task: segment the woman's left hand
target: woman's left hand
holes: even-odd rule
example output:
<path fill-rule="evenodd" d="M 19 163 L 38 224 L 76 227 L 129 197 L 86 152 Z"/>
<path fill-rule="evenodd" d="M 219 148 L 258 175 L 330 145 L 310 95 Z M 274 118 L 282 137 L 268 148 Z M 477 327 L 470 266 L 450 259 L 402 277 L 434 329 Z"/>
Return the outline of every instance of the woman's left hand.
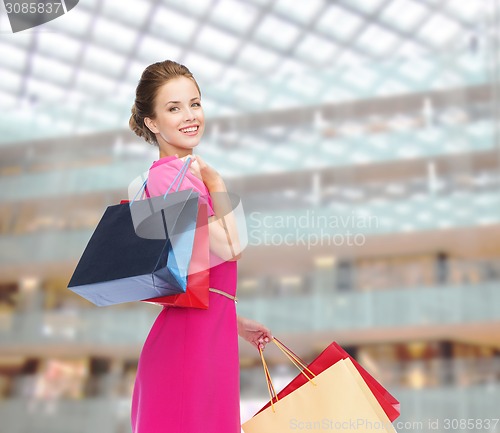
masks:
<path fill-rule="evenodd" d="M 193 154 L 180 158 L 180 159 L 184 161 L 189 157 L 190 157 L 192 161 L 190 164 L 190 172 L 204 182 L 209 190 L 213 187 L 216 187 L 218 182 L 220 182 L 222 179 L 220 175 L 213 167 L 209 165 L 198 155 L 191 155 Z M 179 156 L 176 154 L 177 158 Z"/>
<path fill-rule="evenodd" d="M 261 324 L 253 320 L 238 316 L 238 334 L 244 339 L 250 343 L 258 349 L 259 345 L 263 350 L 265 347 L 265 345 L 273 339 L 271 332 L 268 328 Z"/>

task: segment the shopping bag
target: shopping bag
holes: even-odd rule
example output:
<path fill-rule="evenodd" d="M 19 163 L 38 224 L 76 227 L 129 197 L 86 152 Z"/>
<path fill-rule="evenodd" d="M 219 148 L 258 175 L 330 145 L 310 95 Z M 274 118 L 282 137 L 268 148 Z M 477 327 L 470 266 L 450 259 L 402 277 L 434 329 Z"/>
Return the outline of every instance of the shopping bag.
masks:
<path fill-rule="evenodd" d="M 183 233 L 181 237 L 185 245 L 176 256 L 173 251 L 171 239 L 147 239 L 139 237 L 134 231 L 129 204 L 112 205 L 107 208 L 85 249 L 68 284 L 69 289 L 99 306 L 103 306 L 140 300 L 185 292 L 187 284 L 187 270 L 192 250 L 198 206 L 197 196 L 195 195 L 184 202 L 180 218 L 187 226 L 191 225 L 191 230 Z"/>
<path fill-rule="evenodd" d="M 186 161 L 174 156 L 168 156 L 161 158 L 153 163 L 147 173 L 147 187 L 146 185 L 147 194 L 153 196 L 163 195 L 174 181 L 177 175 L 184 167 Z M 178 186 L 180 190 L 191 189 L 200 193 L 199 204 L 208 204 L 209 216 L 214 215 L 212 204 L 211 195 L 208 190 L 202 179 L 199 178 L 188 170 L 186 170 L 182 179 Z M 129 193 L 129 197 L 133 196 L 134 187 L 131 183 Z M 188 156 L 187 160 L 192 158 Z M 139 179 L 136 180 L 140 183 Z"/>
<path fill-rule="evenodd" d="M 168 231 L 168 236 L 172 239 L 174 235 L 184 233 L 187 229 L 182 219 L 178 220 L 185 201 L 196 195 L 198 196 L 198 202 L 202 202 L 202 192 L 197 190 L 191 183 L 187 181 L 187 176 L 191 158 L 188 157 L 184 163 L 178 168 L 168 164 L 168 170 L 164 170 L 161 174 L 164 176 L 163 183 L 165 187 L 160 194 L 151 195 L 149 190 L 151 189 L 150 181 L 160 173 L 150 172 L 130 203 L 134 228 L 138 236 L 151 239 L 166 239 L 167 235 L 163 225 L 165 221 Z M 168 212 L 163 212 L 166 207 L 165 201 L 168 196 Z M 144 196 L 142 199 L 136 200 L 140 192 Z M 172 191 L 178 194 L 174 194 L 170 191 Z"/>
<path fill-rule="evenodd" d="M 340 360 L 349 358 L 362 377 L 390 420 L 393 421 L 400 415 L 400 405 L 398 401 L 376 380 L 353 358 L 337 343 L 333 342 L 318 356 L 307 366 L 314 374 L 318 374 L 326 369 Z M 278 395 L 279 399 L 289 394 L 307 382 L 307 378 L 303 375 L 299 373 Z M 269 401 L 259 412 L 270 406 Z M 280 340 L 276 339 L 278 344 L 284 345 Z M 286 349 L 291 352 L 289 348 Z"/>
<path fill-rule="evenodd" d="M 282 433 L 300 430 L 316 430 L 366 433 L 376 431 L 390 433 L 396 432 L 389 419 L 354 365 L 350 358 L 342 359 L 316 375 L 310 371 L 276 342 L 278 346 L 298 368 L 302 367 L 301 373 L 307 377 L 306 383 L 280 399 L 275 392 L 263 354 L 262 349 L 259 349 L 271 398 L 271 405 L 241 425 L 245 433 Z"/>
<path fill-rule="evenodd" d="M 196 230 L 195 234 L 192 254 L 187 279 L 187 287 L 185 293 L 148 299 L 143 301 L 150 303 L 164 306 L 187 307 L 207 309 L 209 305 L 209 262 L 210 258 L 209 253 L 209 233 L 207 221 L 208 219 L 208 204 L 199 204 Z"/>
<path fill-rule="evenodd" d="M 217 222 L 210 220 L 212 224 L 225 224 L 225 215 L 231 213 L 231 220 L 236 223 L 238 236 L 237 242 L 234 246 L 228 237 L 228 242 L 233 258 L 237 255 L 235 247 L 242 251 L 248 243 L 248 236 L 245 215 L 240 197 L 235 194 L 228 192 L 209 192 L 203 181 L 194 174 L 188 171 L 182 184 L 180 189 L 187 189 L 191 188 L 200 193 L 200 204 L 208 204 L 209 213 L 209 217 L 215 215 L 213 208 L 214 202 L 218 204 L 218 209 Z M 152 196 L 163 195 L 174 175 L 179 169 L 183 160 L 174 156 L 161 158 L 152 165 L 147 174 L 147 187 L 148 191 Z M 215 254 L 211 256 L 211 267 L 216 266 L 226 261 Z M 135 181 L 140 183 L 145 177 L 140 178 Z M 136 189 L 131 186 L 131 192 Z M 134 194 L 129 192 L 131 198 Z"/>
<path fill-rule="evenodd" d="M 150 199 L 110 206 L 106 210 L 85 249 L 68 285 L 69 289 L 99 306 L 135 301 L 185 292 L 187 285 L 187 274 L 192 252 L 198 209 L 198 194 L 192 190 L 185 190 Z M 154 206 L 159 216 L 150 232 L 155 236 L 142 237 L 137 234 L 131 217 L 137 205 L 148 201 L 144 206 Z"/>

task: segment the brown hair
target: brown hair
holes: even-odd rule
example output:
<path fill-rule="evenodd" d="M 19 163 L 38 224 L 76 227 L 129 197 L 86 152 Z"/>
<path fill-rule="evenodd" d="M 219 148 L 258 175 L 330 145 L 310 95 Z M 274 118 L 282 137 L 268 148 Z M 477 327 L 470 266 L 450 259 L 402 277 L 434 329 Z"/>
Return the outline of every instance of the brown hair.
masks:
<path fill-rule="evenodd" d="M 189 78 L 193 80 L 198 90 L 201 98 L 201 91 L 193 75 L 186 66 L 170 60 L 164 61 L 155 63 L 148 66 L 143 72 L 136 89 L 136 95 L 134 103 L 131 110 L 131 116 L 129 122 L 130 129 L 137 135 L 143 138 L 151 144 L 158 146 L 155 134 L 145 125 L 144 120 L 147 117 L 155 119 L 155 100 L 160 87 L 170 80 L 182 76 Z"/>

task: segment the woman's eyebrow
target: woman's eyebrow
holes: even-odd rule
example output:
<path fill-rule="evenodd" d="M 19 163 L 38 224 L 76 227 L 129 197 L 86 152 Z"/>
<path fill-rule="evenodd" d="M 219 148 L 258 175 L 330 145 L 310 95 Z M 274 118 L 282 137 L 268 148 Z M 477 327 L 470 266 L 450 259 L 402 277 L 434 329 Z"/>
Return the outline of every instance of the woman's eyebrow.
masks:
<path fill-rule="evenodd" d="M 181 103 L 181 101 L 170 101 L 166 103 L 165 106 L 169 104 L 170 103 Z M 193 101 L 197 99 L 200 99 L 200 97 L 198 96 L 193 98 L 189 101 Z"/>

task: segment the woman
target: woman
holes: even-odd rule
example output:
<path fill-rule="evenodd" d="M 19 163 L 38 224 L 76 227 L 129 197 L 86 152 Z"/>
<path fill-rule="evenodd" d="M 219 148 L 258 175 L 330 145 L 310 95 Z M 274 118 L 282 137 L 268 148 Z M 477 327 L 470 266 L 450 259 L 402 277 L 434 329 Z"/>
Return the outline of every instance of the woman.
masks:
<path fill-rule="evenodd" d="M 136 89 L 136 96 L 129 127 L 139 136 L 159 148 L 159 160 L 153 163 L 152 169 L 165 162 L 181 164 L 189 155 L 191 161 L 188 171 L 202 181 L 209 198 L 210 286 L 224 293 L 210 292 L 209 309 L 164 307 L 152 327 L 141 352 L 132 400 L 132 429 L 134 433 L 240 433 L 238 335 L 256 347 L 264 347 L 272 338 L 270 330 L 257 322 L 236 315 L 235 300 L 237 278 L 237 261 L 241 256 L 238 234 L 234 217 L 226 212 L 227 191 L 221 176 L 198 155 L 193 155 L 193 150 L 199 143 L 204 131 L 204 115 L 201 103 L 201 92 L 193 76 L 186 67 L 169 60 L 150 65 L 144 71 Z M 153 191 L 148 178 L 148 185 L 151 195 L 161 195 L 164 189 Z"/>

